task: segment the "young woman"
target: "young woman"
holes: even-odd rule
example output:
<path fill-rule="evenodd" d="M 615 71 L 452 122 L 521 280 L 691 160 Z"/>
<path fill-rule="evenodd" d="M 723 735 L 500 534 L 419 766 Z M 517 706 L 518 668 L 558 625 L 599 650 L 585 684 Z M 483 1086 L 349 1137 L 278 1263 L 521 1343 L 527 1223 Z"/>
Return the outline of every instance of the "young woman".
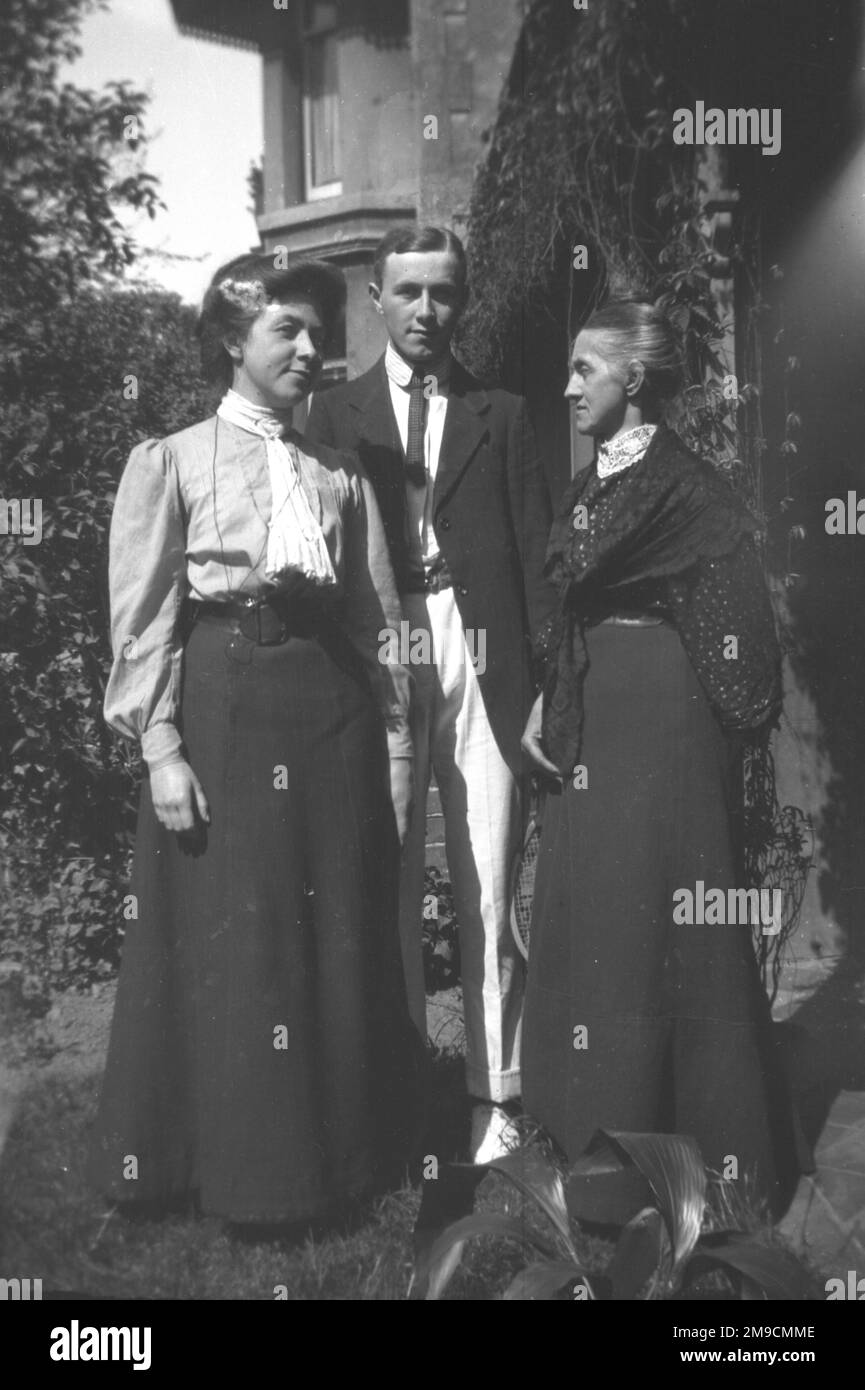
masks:
<path fill-rule="evenodd" d="M 150 440 L 134 449 L 119 487 L 111 528 L 110 577 L 114 661 L 105 702 L 106 719 L 122 735 L 140 740 L 148 772 L 142 790 L 132 897 L 106 1072 L 91 1158 L 92 1179 L 118 1202 L 158 1203 L 194 1195 L 200 1210 L 241 1223 L 298 1222 L 330 1214 L 389 1180 L 403 1161 L 412 1132 L 416 1055 L 404 994 L 396 924 L 399 836 L 405 834 L 411 794 L 407 672 L 379 661 L 380 631 L 399 627 L 400 609 L 375 496 L 350 455 L 307 443 L 291 426 L 291 410 L 315 385 L 325 342 L 345 302 L 344 279 L 334 267 L 308 260 L 280 269 L 265 255 L 246 255 L 219 270 L 205 296 L 200 325 L 204 365 L 228 389 L 213 417 L 160 441 Z"/>
<path fill-rule="evenodd" d="M 686 903 L 711 890 L 745 889 L 739 840 L 742 738 L 776 724 L 781 708 L 780 656 L 768 594 L 754 545 L 755 521 L 710 464 L 692 455 L 660 418 L 679 383 L 678 357 L 673 336 L 661 313 L 648 304 L 622 302 L 597 311 L 575 340 L 567 390 L 579 431 L 597 440 L 596 461 L 570 484 L 550 536 L 547 572 L 559 588 L 562 604 L 539 644 L 547 663 L 546 684 L 527 724 L 523 748 L 561 787 L 547 798 L 536 884 L 524 1026 L 523 1093 L 525 1107 L 575 1160 L 598 1129 L 684 1133 L 696 1137 L 707 1164 L 778 1204 L 783 1199 L 778 1168 L 793 1151 L 768 1033 L 768 1005 L 760 984 L 748 921 L 688 925 Z M 588 1215 L 613 1216 L 623 1183 L 609 1181 L 610 1210 L 599 1179 Z"/>

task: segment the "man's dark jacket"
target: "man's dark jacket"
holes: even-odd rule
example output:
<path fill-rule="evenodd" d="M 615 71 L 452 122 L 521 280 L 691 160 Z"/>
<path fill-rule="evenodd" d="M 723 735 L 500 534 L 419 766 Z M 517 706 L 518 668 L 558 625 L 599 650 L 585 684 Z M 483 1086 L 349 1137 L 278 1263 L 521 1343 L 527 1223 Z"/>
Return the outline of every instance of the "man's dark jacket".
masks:
<path fill-rule="evenodd" d="M 438 545 L 453 579 L 455 596 L 464 629 L 486 631 L 486 669 L 479 677 L 482 695 L 497 744 L 511 768 L 520 769 L 520 739 L 535 689 L 531 676 L 531 637 L 556 604 L 556 593 L 541 576 L 551 523 L 550 504 L 523 398 L 500 389 L 486 389 L 454 361 L 449 384 L 449 399 L 433 494 L 433 525 Z M 315 395 L 306 432 L 312 441 L 356 451 L 373 485 L 383 518 L 398 588 L 405 593 L 407 574 L 405 463 L 383 358 L 356 380 Z M 478 652 L 476 636 L 471 651 Z"/>

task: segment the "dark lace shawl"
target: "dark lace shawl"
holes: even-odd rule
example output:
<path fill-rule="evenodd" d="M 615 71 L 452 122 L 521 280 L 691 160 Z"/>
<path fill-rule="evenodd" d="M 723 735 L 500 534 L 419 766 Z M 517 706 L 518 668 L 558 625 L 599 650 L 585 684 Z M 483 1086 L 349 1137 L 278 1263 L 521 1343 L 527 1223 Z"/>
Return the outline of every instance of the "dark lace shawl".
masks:
<path fill-rule="evenodd" d="M 712 466 L 689 452 L 675 433 L 660 425 L 641 460 L 617 475 L 600 480 L 593 466 L 577 476 L 567 491 L 551 531 L 545 573 L 559 590 L 560 607 L 540 631 L 535 649 L 544 669 L 543 742 L 548 755 L 566 777 L 578 762 L 582 731 L 582 689 L 588 667 L 584 626 L 607 611 L 645 610 L 649 593 L 673 622 L 707 698 L 725 730 L 746 733 L 777 722 L 781 706 L 781 659 L 770 600 L 754 542 L 759 524 Z M 576 506 L 587 508 L 586 529 L 574 528 Z M 738 656 L 724 657 L 727 638 L 737 637 Z"/>

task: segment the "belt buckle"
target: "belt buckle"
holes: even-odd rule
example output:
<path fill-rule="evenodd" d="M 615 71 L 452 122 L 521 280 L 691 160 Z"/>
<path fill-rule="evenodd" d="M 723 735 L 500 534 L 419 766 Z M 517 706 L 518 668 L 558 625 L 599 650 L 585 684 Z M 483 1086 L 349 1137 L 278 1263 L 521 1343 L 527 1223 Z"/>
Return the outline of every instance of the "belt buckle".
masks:
<path fill-rule="evenodd" d="M 262 646 L 279 645 L 285 641 L 287 634 L 286 621 L 268 601 L 258 604 L 257 613 L 258 644 Z"/>
<path fill-rule="evenodd" d="M 274 629 L 269 622 L 278 616 L 274 609 L 266 602 L 262 602 L 253 598 L 248 598 L 242 601 L 246 612 L 238 621 L 238 630 L 245 639 L 259 646 L 278 645 L 285 641 L 287 633 L 285 621 L 280 618 L 278 628 Z M 264 624 L 261 618 L 265 615 Z"/>
<path fill-rule="evenodd" d="M 258 601 L 250 596 L 240 600 L 240 604 L 246 611 L 237 620 L 237 630 L 247 641 L 258 643 L 260 631 L 260 626 L 258 616 Z"/>

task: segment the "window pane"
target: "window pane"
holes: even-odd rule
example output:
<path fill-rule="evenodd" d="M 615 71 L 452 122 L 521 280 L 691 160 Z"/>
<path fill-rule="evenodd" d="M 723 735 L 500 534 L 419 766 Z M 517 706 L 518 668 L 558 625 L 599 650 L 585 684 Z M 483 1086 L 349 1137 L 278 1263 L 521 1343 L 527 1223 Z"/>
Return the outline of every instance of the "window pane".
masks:
<path fill-rule="evenodd" d="M 337 86 L 337 45 L 332 35 L 306 41 L 306 94 L 308 99 L 309 125 L 308 135 L 309 145 L 310 178 L 313 188 L 340 180 L 339 141 L 339 104 Z"/>

